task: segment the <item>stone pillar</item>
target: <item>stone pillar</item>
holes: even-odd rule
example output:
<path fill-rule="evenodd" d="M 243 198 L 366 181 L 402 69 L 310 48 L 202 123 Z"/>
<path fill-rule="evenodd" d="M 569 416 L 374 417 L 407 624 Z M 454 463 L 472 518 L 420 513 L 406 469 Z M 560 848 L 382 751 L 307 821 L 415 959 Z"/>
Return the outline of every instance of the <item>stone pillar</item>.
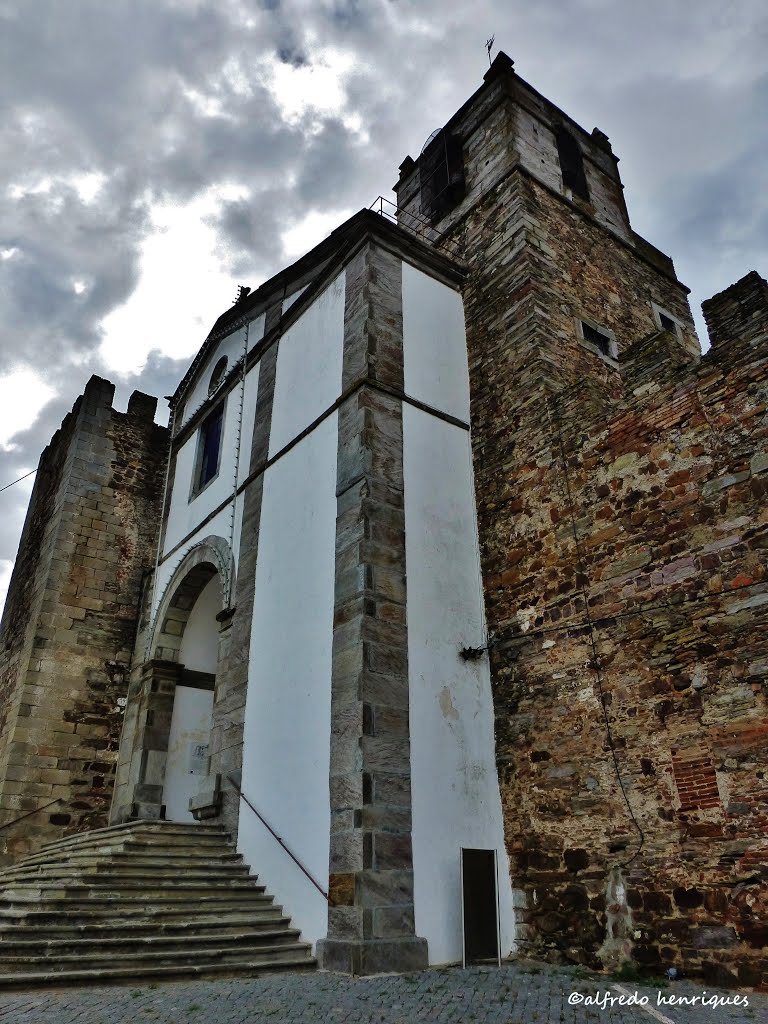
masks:
<path fill-rule="evenodd" d="M 360 383 L 340 408 L 337 483 L 336 570 L 333 656 L 330 782 L 331 817 L 328 934 L 317 946 L 323 968 L 356 974 L 419 969 L 427 966 L 427 942 L 415 935 L 411 815 L 408 664 L 407 653 L 402 412 L 402 399 L 381 389 L 403 390 L 403 365 L 401 265 L 398 259 L 368 244 L 348 264 L 346 284 L 343 391 Z"/>
<path fill-rule="evenodd" d="M 141 670 L 140 691 L 141 695 L 137 715 L 137 726 L 138 742 L 134 752 L 134 761 L 131 768 L 134 784 L 132 788 L 130 806 L 124 820 L 135 818 L 144 819 L 162 819 L 163 792 L 167 756 L 176 687 L 180 680 L 181 667 L 178 663 L 156 660 L 145 663 Z"/>

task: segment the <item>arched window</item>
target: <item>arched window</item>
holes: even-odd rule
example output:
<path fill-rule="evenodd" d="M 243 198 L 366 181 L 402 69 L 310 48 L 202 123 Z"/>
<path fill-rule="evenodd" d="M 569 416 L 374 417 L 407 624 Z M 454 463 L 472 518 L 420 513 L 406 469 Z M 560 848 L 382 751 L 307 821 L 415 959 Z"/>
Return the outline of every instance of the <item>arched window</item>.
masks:
<path fill-rule="evenodd" d="M 227 367 L 228 361 L 227 356 L 222 356 L 215 365 L 210 380 L 208 390 L 209 395 L 213 394 L 222 382 Z"/>
<path fill-rule="evenodd" d="M 570 189 L 573 194 L 587 201 L 590 199 L 586 178 L 582 151 L 577 140 L 563 125 L 559 125 L 556 131 L 556 141 L 564 188 Z"/>
<path fill-rule="evenodd" d="M 196 467 L 190 499 L 194 498 L 206 485 L 218 475 L 220 466 L 221 446 L 222 439 L 225 403 L 221 402 L 204 420 L 199 430 Z"/>

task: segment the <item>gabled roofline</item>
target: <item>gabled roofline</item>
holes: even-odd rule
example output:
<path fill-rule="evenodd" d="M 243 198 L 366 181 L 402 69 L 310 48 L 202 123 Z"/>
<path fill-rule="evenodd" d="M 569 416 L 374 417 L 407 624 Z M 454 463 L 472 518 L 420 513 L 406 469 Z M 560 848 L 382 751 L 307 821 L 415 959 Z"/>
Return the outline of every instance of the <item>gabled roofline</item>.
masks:
<path fill-rule="evenodd" d="M 253 320 L 277 300 L 281 301 L 309 275 L 314 278 L 321 274 L 325 275 L 332 264 L 342 264 L 350 250 L 366 235 L 376 236 L 416 262 L 430 266 L 442 276 L 457 283 L 463 279 L 463 270 L 456 260 L 444 255 L 409 231 L 370 209 L 364 208 L 333 230 L 331 234 L 298 260 L 273 276 L 246 297 L 219 316 L 170 400 L 171 407 L 178 405 L 201 366 L 205 363 L 213 347 L 223 338 L 245 323 Z M 299 299 L 296 312 L 302 307 Z"/>

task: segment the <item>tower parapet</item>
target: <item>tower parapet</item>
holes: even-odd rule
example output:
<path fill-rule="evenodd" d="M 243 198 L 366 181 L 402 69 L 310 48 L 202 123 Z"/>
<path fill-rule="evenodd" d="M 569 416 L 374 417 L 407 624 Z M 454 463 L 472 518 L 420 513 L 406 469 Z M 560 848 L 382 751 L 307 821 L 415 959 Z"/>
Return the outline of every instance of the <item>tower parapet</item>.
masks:
<path fill-rule="evenodd" d="M 737 282 L 703 303 L 702 307 L 713 349 L 719 349 L 735 343 L 753 345 L 768 337 L 768 282 L 755 271 L 751 271 Z"/>
<path fill-rule="evenodd" d="M 159 510 L 166 429 L 153 423 L 157 399 L 135 391 L 125 414 L 113 410 L 114 384 L 93 375 L 41 457 L 0 630 L 0 859 L 15 859 L 64 834 L 107 825 L 130 659 L 143 576 L 151 568 Z"/>

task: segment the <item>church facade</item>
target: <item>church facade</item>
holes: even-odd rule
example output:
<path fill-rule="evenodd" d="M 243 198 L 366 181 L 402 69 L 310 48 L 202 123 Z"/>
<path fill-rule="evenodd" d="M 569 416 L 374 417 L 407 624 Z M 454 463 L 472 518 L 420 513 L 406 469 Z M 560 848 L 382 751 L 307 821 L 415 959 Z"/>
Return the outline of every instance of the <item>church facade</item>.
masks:
<path fill-rule="evenodd" d="M 501 956 L 516 951 L 600 966 L 676 967 L 726 984 L 764 984 L 766 835 L 765 678 L 768 668 L 766 551 L 768 286 L 755 272 L 704 305 L 713 347 L 702 357 L 687 298 L 671 260 L 631 230 L 615 155 L 602 131 L 586 132 L 516 75 L 509 57 L 499 54 L 477 92 L 399 173 L 396 221 L 364 210 L 220 317 L 172 398 L 169 431 L 153 425 L 154 400 L 135 394 L 125 415 L 112 411 L 110 385 L 95 378 L 42 459 L 3 623 L 0 833 L 9 861 L 56 834 L 138 819 L 223 822 L 328 968 L 363 974 L 457 961 L 462 957 L 461 848 L 493 854 Z"/>

